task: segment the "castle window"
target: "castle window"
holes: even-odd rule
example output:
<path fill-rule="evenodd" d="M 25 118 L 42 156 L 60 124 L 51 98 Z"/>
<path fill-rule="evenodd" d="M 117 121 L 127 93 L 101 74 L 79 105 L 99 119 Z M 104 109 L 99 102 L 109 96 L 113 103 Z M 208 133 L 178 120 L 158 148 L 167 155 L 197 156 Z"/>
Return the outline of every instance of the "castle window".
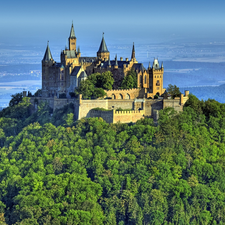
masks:
<path fill-rule="evenodd" d="M 147 78 L 145 74 L 145 85 L 147 82 Z"/>
<path fill-rule="evenodd" d="M 158 79 L 156 85 L 156 86 L 160 86 L 160 83 Z"/>
<path fill-rule="evenodd" d="M 152 86 L 150 86 L 150 89 L 152 89 Z"/>
<path fill-rule="evenodd" d="M 155 77 L 156 79 L 156 76 Z"/>
<path fill-rule="evenodd" d="M 159 90 L 159 87 L 157 87 L 157 90 Z"/>

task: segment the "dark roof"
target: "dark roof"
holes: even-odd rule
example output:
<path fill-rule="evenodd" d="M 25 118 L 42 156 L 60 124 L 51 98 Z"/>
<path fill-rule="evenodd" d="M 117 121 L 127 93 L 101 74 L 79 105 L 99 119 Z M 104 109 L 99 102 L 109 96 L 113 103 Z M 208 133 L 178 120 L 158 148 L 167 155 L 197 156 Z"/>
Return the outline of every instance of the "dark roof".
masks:
<path fill-rule="evenodd" d="M 55 63 L 51 66 L 56 67 L 65 67 L 60 63 Z"/>
<path fill-rule="evenodd" d="M 116 64 L 116 61 L 114 60 L 109 60 L 111 61 L 108 60 L 103 62 L 97 67 L 107 68 L 108 65 L 109 67 L 109 61 L 110 63 L 110 64 L 113 68 Z M 124 63 L 126 65 L 130 64 L 129 63 L 128 61 L 117 61 L 118 68 L 123 68 Z"/>
<path fill-rule="evenodd" d="M 106 45 L 104 38 L 104 32 L 103 35 L 101 43 L 99 48 L 98 53 L 107 52 L 109 52 Z"/>
<path fill-rule="evenodd" d="M 87 76 L 86 72 L 84 71 L 82 71 L 79 77 L 80 78 L 86 78 Z"/>
<path fill-rule="evenodd" d="M 76 58 L 77 56 L 75 51 L 73 50 L 68 50 L 64 51 L 67 56 L 67 58 Z"/>
<path fill-rule="evenodd" d="M 79 62 L 94 62 L 96 59 L 96 57 L 80 57 L 79 60 Z"/>
<path fill-rule="evenodd" d="M 53 60 L 50 49 L 49 50 L 49 45 L 47 45 L 47 46 L 44 57 L 43 56 L 43 61 L 48 61 Z"/>
<path fill-rule="evenodd" d="M 78 73 L 81 67 L 82 66 L 75 66 L 71 74 L 71 76 L 76 76 Z"/>
<path fill-rule="evenodd" d="M 144 72 L 144 70 L 146 70 L 142 63 L 137 63 L 133 64 L 133 67 L 132 67 L 136 72 L 136 70 Z"/>
<path fill-rule="evenodd" d="M 75 35 L 73 24 L 72 25 L 70 34 L 70 38 L 76 38 Z"/>

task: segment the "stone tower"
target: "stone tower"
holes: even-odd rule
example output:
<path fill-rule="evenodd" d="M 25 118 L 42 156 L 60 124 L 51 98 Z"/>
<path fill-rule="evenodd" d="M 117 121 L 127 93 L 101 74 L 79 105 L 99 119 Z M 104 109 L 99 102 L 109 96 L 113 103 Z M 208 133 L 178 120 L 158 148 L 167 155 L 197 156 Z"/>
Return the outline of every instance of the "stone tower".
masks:
<path fill-rule="evenodd" d="M 48 94 L 48 90 L 50 74 L 50 68 L 54 63 L 54 61 L 49 47 L 49 43 L 48 42 L 47 46 L 42 62 L 42 96 L 45 97 L 49 97 Z"/>
<path fill-rule="evenodd" d="M 104 34 L 103 32 L 102 40 L 98 51 L 97 54 L 98 59 L 101 60 L 105 61 L 109 59 L 109 54 L 110 54 L 107 48 L 104 38 Z"/>
<path fill-rule="evenodd" d="M 156 95 L 158 92 L 160 95 L 164 93 L 165 90 L 163 88 L 163 76 L 164 70 L 163 63 L 162 63 L 160 68 L 159 64 L 158 59 L 154 59 L 152 68 L 151 68 L 150 64 L 148 69 L 149 73 L 149 85 L 150 93 L 153 93 L 153 95 Z"/>
<path fill-rule="evenodd" d="M 73 24 L 72 22 L 71 30 L 69 38 L 69 50 L 75 50 L 76 52 L 76 39 L 74 29 Z"/>

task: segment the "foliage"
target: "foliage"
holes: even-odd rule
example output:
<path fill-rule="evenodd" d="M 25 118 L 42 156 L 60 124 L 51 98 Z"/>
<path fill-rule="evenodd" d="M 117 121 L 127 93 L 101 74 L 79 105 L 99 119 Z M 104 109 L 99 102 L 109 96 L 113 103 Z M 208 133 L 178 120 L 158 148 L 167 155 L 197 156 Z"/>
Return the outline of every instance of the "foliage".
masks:
<path fill-rule="evenodd" d="M 132 109 L 123 109 L 120 107 L 115 110 L 117 111 L 132 111 Z"/>
<path fill-rule="evenodd" d="M 76 96 L 80 94 L 82 94 L 82 95 L 84 99 L 97 98 L 104 98 L 102 97 L 106 96 L 106 92 L 103 90 L 111 90 L 114 82 L 113 76 L 111 72 L 110 71 L 106 71 L 106 72 L 101 73 L 103 74 L 97 73 L 91 74 L 86 80 L 82 81 L 81 80 L 80 86 L 76 89 L 75 90 L 75 94 Z"/>
<path fill-rule="evenodd" d="M 137 76 L 136 72 L 132 69 L 129 71 L 128 71 L 127 75 L 123 78 L 121 86 L 122 89 L 128 89 L 137 88 Z"/>
<path fill-rule="evenodd" d="M 172 107 L 161 110 L 157 127 L 151 118 L 142 119 L 133 124 L 108 124 L 101 118 L 88 118 L 74 121 L 73 109 L 74 105 L 70 104 L 61 109 L 57 109 L 53 112 L 43 103 L 39 103 L 38 112 L 26 116 L 16 115 L 15 111 L 28 112 L 29 104 L 28 98 L 24 98 L 21 103 L 7 109 L 0 118 L 0 169 L 1 173 L 0 182 L 0 223 L 5 224 L 123 224 L 181 224 L 186 225 L 225 224 L 225 105 L 210 99 L 204 102 L 199 100 L 194 96 L 190 95 L 183 112 L 177 113 Z"/>
<path fill-rule="evenodd" d="M 175 85 L 173 85 L 169 84 L 167 90 L 168 94 L 170 94 L 172 98 L 177 97 L 179 97 L 181 93 L 179 89 L 180 88 Z"/>
<path fill-rule="evenodd" d="M 10 108 L 11 107 L 14 106 L 18 104 L 22 101 L 23 95 L 22 91 L 21 93 L 17 93 L 13 95 L 10 96 L 12 97 L 9 103 Z"/>

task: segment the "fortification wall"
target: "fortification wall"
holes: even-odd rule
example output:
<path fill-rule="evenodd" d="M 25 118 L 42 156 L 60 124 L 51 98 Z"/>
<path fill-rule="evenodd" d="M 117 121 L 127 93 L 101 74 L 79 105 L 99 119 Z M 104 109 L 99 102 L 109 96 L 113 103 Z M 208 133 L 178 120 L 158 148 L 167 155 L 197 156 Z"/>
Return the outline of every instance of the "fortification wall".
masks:
<path fill-rule="evenodd" d="M 54 112 L 55 110 L 56 109 L 61 108 L 68 104 L 73 103 L 75 105 L 78 100 L 74 99 L 59 99 L 55 97 L 50 98 L 36 97 L 31 97 L 30 100 L 31 104 L 34 106 L 34 110 L 37 110 L 37 106 L 42 102 L 47 102 L 49 106 L 53 109 Z"/>
<path fill-rule="evenodd" d="M 176 99 L 163 99 L 163 109 L 167 107 L 171 107 L 173 108 L 178 112 L 179 112 L 183 110 L 183 105 L 180 104 L 180 98 Z"/>
<path fill-rule="evenodd" d="M 113 123 L 113 110 L 108 111 L 104 111 L 90 110 L 90 117 L 100 117 L 104 119 L 107 123 Z"/>
<path fill-rule="evenodd" d="M 97 107 L 101 108 L 108 109 L 108 100 L 82 100 L 79 102 L 79 106 L 78 119 L 80 119 L 84 117 L 91 117 L 91 115 L 90 110 L 94 108 L 99 108 Z"/>
<path fill-rule="evenodd" d="M 133 109 L 134 100 L 130 99 L 108 99 L 108 109 L 116 109 L 120 108 L 125 109 Z"/>
<path fill-rule="evenodd" d="M 113 99 L 134 99 L 138 97 L 139 97 L 139 95 L 140 89 L 138 88 L 135 88 L 131 89 L 127 89 L 119 90 L 121 89 L 113 90 L 106 91 L 107 95 L 107 97 L 109 97 Z"/>
<path fill-rule="evenodd" d="M 121 122 L 122 123 L 127 123 L 134 122 L 134 123 L 138 120 L 142 118 L 144 118 L 144 110 L 134 111 L 115 111 L 114 109 L 113 114 L 113 123 Z"/>

